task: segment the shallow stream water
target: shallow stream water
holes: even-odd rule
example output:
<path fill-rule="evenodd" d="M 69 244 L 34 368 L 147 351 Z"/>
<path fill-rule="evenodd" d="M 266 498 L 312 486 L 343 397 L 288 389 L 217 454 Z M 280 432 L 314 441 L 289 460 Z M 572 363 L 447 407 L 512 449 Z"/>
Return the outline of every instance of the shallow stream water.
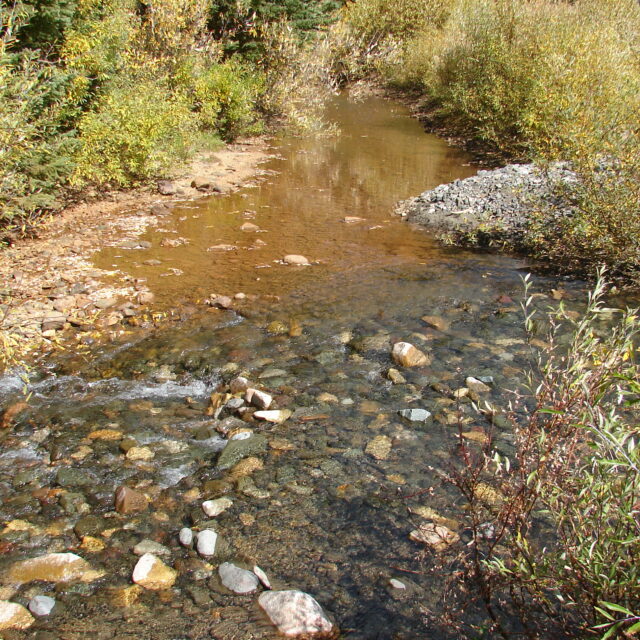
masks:
<path fill-rule="evenodd" d="M 515 258 L 443 248 L 425 231 L 412 228 L 393 213 L 394 203 L 437 185 L 475 172 L 468 156 L 423 132 L 404 107 L 374 97 L 355 103 L 342 96 L 330 106 L 328 115 L 340 128 L 338 136 L 286 137 L 274 142 L 276 157 L 263 166 L 265 180 L 237 192 L 179 206 L 146 236 L 153 248 L 142 251 L 107 248 L 98 256 L 97 266 L 115 268 L 147 281 L 162 304 L 189 303 L 213 294 L 243 294 L 235 310 L 197 310 L 164 331 L 134 333 L 79 358 L 69 353 L 31 384 L 29 406 L 3 435 L 0 456 L 0 572 L 22 558 L 72 550 L 106 575 L 92 584 L 33 582 L 3 596 L 25 604 L 36 594 L 53 594 L 58 607 L 26 632 L 7 632 L 6 637 L 75 638 L 272 638 L 278 636 L 256 607 L 256 595 L 234 595 L 220 584 L 216 567 L 224 560 L 263 568 L 276 588 L 296 588 L 312 594 L 336 622 L 344 639 L 454 638 L 458 635 L 441 620 L 443 590 L 452 570 L 439 556 L 407 536 L 422 520 L 410 511 L 429 506 L 466 538 L 461 497 L 441 480 L 457 451 L 459 417 L 470 440 L 481 439 L 490 425 L 474 412 L 468 398 L 456 403 L 445 391 L 464 387 L 467 376 L 486 377 L 492 389 L 482 398 L 502 407 L 533 356 L 524 338 L 519 307 L 526 264 Z M 136 558 L 131 548 L 145 538 L 168 547 L 164 561 L 179 571 L 174 588 L 162 592 L 142 591 L 130 606 L 122 606 L 121 590 L 129 587 Z M 274 397 L 274 407 L 293 412 L 283 424 L 274 425 L 253 419 L 246 407 L 224 407 L 216 417 L 210 394 L 226 393 L 228 381 L 241 374 Z M 224 426 L 250 429 L 261 438 L 239 467 L 222 471 L 216 462 L 227 441 Z M 221 536 L 216 556 L 205 560 L 177 543 L 179 529 L 211 527 Z M 114 489 L 123 484 L 148 494 L 152 508 L 140 514 L 122 515 L 113 510 Z M 408 369 L 393 365 L 390 346 L 401 339 L 430 354 L 430 366 Z M 233 506 L 209 523 L 201 501 L 224 495 L 233 499 Z M 0 401 L 7 405 L 20 400 L 19 383 L 9 376 L 0 381 Z M 433 414 L 427 422 L 410 422 L 397 413 L 406 408 L 424 408 Z M 539 276 L 535 286 L 543 302 L 558 282 Z M 304 268 L 280 263 L 285 254 L 303 254 L 312 264 Z M 507 429 L 496 437 L 497 448 L 508 456 L 513 446 Z M 564 283 L 565 299 L 579 298 L 580 284 Z M 133 445 L 148 451 L 139 461 L 124 456 Z M 188 240 L 179 247 L 160 247 L 164 236 Z M 420 319 L 425 315 L 440 318 L 440 330 Z M 396 367 L 404 380 L 390 381 L 388 370 Z M 246 221 L 257 225 L 260 231 L 240 231 Z M 475 617 L 471 606 L 458 615 Z"/>

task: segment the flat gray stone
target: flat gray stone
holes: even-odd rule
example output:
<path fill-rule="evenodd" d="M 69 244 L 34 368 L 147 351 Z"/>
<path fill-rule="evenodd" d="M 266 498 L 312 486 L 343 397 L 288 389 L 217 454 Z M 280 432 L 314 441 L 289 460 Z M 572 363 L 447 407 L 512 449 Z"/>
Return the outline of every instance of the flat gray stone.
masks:
<path fill-rule="evenodd" d="M 220 565 L 218 570 L 221 581 L 225 587 L 238 594 L 245 594 L 254 592 L 258 587 L 260 582 L 257 576 L 252 572 L 241 568 L 229 562 L 225 562 Z"/>

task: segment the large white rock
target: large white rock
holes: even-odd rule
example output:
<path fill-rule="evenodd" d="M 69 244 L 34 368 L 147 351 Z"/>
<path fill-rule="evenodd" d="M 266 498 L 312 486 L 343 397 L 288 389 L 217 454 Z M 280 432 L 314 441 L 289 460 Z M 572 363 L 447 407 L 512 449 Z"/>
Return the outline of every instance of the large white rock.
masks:
<path fill-rule="evenodd" d="M 15 629 L 22 630 L 26 629 L 32 625 L 34 621 L 33 616 L 21 605 L 7 601 L 0 601 L 0 631 L 3 630 Z"/>
<path fill-rule="evenodd" d="M 158 558 L 150 553 L 146 553 L 140 558 L 133 571 L 132 578 L 133 582 L 147 589 L 154 590 L 160 590 L 167 589 L 173 586 L 177 576 L 177 572 L 173 569 L 167 566 Z"/>
<path fill-rule="evenodd" d="M 196 547 L 199 554 L 203 556 L 209 556 L 214 555 L 218 536 L 214 530 L 210 529 L 207 529 L 202 531 L 198 534 Z"/>
<path fill-rule="evenodd" d="M 220 498 L 206 501 L 202 503 L 202 508 L 205 514 L 210 517 L 215 517 L 219 515 L 225 511 L 233 505 L 233 501 L 231 499 L 224 497 Z"/>
<path fill-rule="evenodd" d="M 252 572 L 241 568 L 229 562 L 225 562 L 220 565 L 218 570 L 221 581 L 225 587 L 238 594 L 245 594 L 254 592 L 260 583 L 258 577 Z"/>
<path fill-rule="evenodd" d="M 258 603 L 280 632 L 287 636 L 294 636 L 304 634 L 327 633 L 333 629 L 333 625 L 324 612 L 322 608 L 313 597 L 299 590 L 288 590 L 284 591 L 266 591 L 259 596 Z"/>

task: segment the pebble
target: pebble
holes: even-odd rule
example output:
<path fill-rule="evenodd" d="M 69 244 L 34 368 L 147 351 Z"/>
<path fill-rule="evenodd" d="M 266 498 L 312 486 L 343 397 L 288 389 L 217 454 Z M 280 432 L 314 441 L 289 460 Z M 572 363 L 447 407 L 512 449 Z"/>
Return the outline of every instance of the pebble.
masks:
<path fill-rule="evenodd" d="M 147 589 L 154 590 L 160 590 L 172 588 L 177 576 L 177 572 L 173 569 L 165 565 L 161 560 L 151 553 L 145 553 L 138 561 L 133 571 L 132 578 L 133 582 Z"/>
<path fill-rule="evenodd" d="M 193 536 L 194 538 L 193 531 L 189 528 L 185 527 L 180 530 L 179 535 L 179 540 L 180 544 L 186 547 L 190 547 L 193 542 Z"/>
<path fill-rule="evenodd" d="M 465 381 L 465 385 L 471 391 L 475 393 L 486 393 L 491 391 L 491 388 L 483 382 L 473 377 L 467 377 Z"/>
<path fill-rule="evenodd" d="M 389 582 L 392 587 L 396 589 L 400 589 L 404 590 L 407 588 L 405 584 L 399 580 L 395 579 L 396 578 L 391 578 Z"/>
<path fill-rule="evenodd" d="M 29 611 L 35 616 L 41 617 L 49 615 L 57 602 L 52 598 L 45 595 L 39 595 L 32 598 L 29 603 L 28 606 Z"/>
<path fill-rule="evenodd" d="M 205 529 L 198 534 L 197 539 L 197 545 L 196 547 L 199 554 L 203 556 L 211 556 L 215 554 L 218 535 L 213 529 Z"/>
<path fill-rule="evenodd" d="M 149 502 L 148 498 L 143 494 L 123 485 L 118 487 L 115 493 L 115 508 L 118 513 L 125 514 L 130 514 L 144 511 L 148 508 Z"/>
<path fill-rule="evenodd" d="M 125 457 L 129 460 L 134 461 L 147 461 L 152 460 L 155 456 L 153 451 L 147 447 L 139 447 L 135 446 L 130 448 L 127 452 Z"/>
<path fill-rule="evenodd" d="M 219 515 L 225 511 L 233 505 L 233 501 L 231 499 L 224 497 L 211 500 L 209 500 L 202 503 L 202 508 L 205 514 L 210 517 L 215 517 Z"/>
<path fill-rule="evenodd" d="M 285 591 L 267 591 L 262 593 L 258 599 L 258 603 L 281 633 L 287 636 L 321 633 L 330 633 L 333 629 L 333 625 L 317 601 L 310 595 L 298 590 L 289 590 Z"/>
<path fill-rule="evenodd" d="M 246 594 L 254 592 L 258 587 L 260 582 L 257 576 L 252 572 L 241 568 L 229 562 L 225 562 L 220 565 L 218 570 L 221 581 L 225 587 L 238 594 Z"/>

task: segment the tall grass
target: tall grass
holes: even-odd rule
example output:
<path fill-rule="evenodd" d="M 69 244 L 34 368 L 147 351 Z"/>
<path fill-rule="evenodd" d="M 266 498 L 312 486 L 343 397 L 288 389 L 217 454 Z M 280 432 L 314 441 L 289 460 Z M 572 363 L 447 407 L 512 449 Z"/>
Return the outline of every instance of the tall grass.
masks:
<path fill-rule="evenodd" d="M 640 132 L 640 7 L 635 0 L 527 0 L 453 0 L 445 4 L 436 0 L 401 0 L 397 13 L 389 0 L 359 0 L 345 8 L 340 27 L 334 30 L 336 60 L 333 67 L 347 79 L 371 74 L 392 86 L 420 93 L 425 111 L 432 120 L 511 158 L 544 162 L 559 159 L 570 161 L 583 180 L 570 198 L 574 213 L 569 217 L 545 211 L 531 233 L 531 247 L 539 254 L 594 273 L 599 263 L 607 263 L 611 276 L 640 281 Z"/>

